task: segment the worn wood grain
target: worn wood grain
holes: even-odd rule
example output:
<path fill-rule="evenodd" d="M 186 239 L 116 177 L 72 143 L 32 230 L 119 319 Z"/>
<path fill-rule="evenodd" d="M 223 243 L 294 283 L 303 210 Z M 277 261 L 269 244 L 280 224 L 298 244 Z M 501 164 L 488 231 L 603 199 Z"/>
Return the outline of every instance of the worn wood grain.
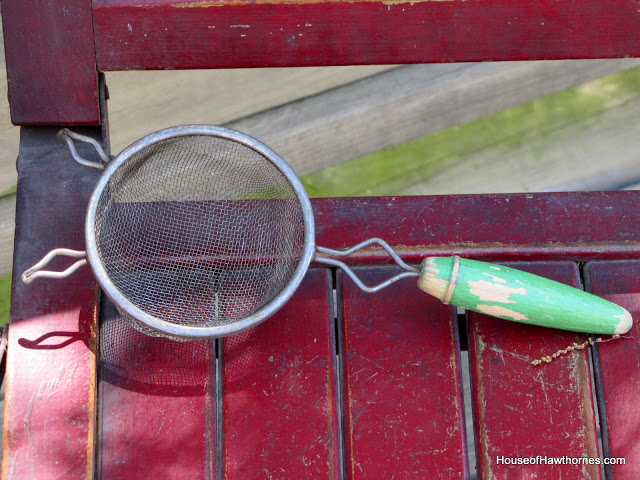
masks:
<path fill-rule="evenodd" d="M 260 112 L 273 110 L 282 105 L 287 105 L 309 97 L 313 97 L 379 73 L 395 68 L 394 66 L 343 66 L 339 67 L 307 67 L 280 69 L 238 69 L 171 71 L 122 71 L 108 72 L 107 77 L 111 98 L 109 103 L 113 150 L 117 153 L 134 141 L 151 132 L 171 126 L 183 124 L 202 124 L 227 125 L 242 118 L 250 118 Z M 283 128 L 274 121 L 273 130 Z M 257 138 L 264 140 L 260 134 Z"/>
<path fill-rule="evenodd" d="M 107 479 L 187 478 L 209 480 L 215 479 L 215 407 L 216 399 L 215 350 L 214 341 L 185 342 L 147 336 L 132 328 L 119 314 L 116 308 L 105 298 L 101 316 L 100 339 L 100 417 L 98 438 L 100 478 Z"/>
<path fill-rule="evenodd" d="M 635 257 L 640 239 L 639 220 L 636 206 L 639 193 L 632 191 L 493 195 L 477 196 L 471 195 L 443 196 L 354 198 L 313 199 L 316 227 L 316 244 L 331 248 L 345 248 L 371 237 L 382 237 L 396 248 L 406 261 L 417 264 L 425 257 L 452 254 L 490 261 L 497 260 L 585 260 Z M 390 264 L 389 256 L 381 248 L 369 248 L 351 255 L 346 261 Z M 589 217 L 589 222 L 576 220 Z"/>
<path fill-rule="evenodd" d="M 278 0 L 254 3 L 227 0 L 200 2 L 179 1 L 100 0 L 94 3 L 97 66 L 102 70 L 335 65 L 550 59 L 640 56 L 640 43 L 635 34 L 640 13 L 634 0 L 593 0 L 567 4 L 549 0 L 507 2 L 503 0 L 389 3 L 379 1 L 357 2 L 284 2 Z"/>
<path fill-rule="evenodd" d="M 338 480 L 340 476 L 340 448 L 335 370 L 335 339 L 330 271 L 326 269 L 310 270 L 295 294 L 280 311 L 263 323 L 247 331 L 224 339 L 222 343 L 223 385 L 222 439 L 223 443 L 222 478 L 233 479 L 293 478 L 314 480 L 325 479 Z"/>
<path fill-rule="evenodd" d="M 347 276 L 338 275 L 342 301 L 341 312 L 341 348 L 344 380 L 343 395 L 347 479 L 425 478 L 464 478 L 467 474 L 467 464 L 456 310 L 417 290 L 414 280 L 404 280 L 374 294 L 363 293 Z M 357 274 L 368 284 L 376 284 L 398 272 L 396 267 L 356 269 Z"/>
<path fill-rule="evenodd" d="M 18 166 L 18 193 L 11 320 L 9 331 L 5 406 L 2 477 L 8 479 L 53 478 L 81 479 L 90 478 L 94 472 L 96 367 L 96 281 L 87 267 L 66 279 L 37 281 L 30 285 L 23 284 L 20 278 L 23 271 L 34 264 L 51 249 L 62 246 L 82 250 L 84 246 L 84 220 L 88 199 L 100 172 L 76 164 L 69 157 L 67 146 L 55 138 L 57 129 L 41 128 L 23 128 Z M 98 128 L 82 132 L 100 139 L 102 134 Z M 98 156 L 89 149 L 82 148 L 82 154 L 91 159 Z"/>
<path fill-rule="evenodd" d="M 585 268 L 585 280 L 590 291 L 605 298 L 620 304 L 631 311 L 635 321 L 631 331 L 620 340 L 597 344 L 595 359 L 596 386 L 600 405 L 600 416 L 603 427 L 603 443 L 605 456 L 624 459 L 624 463 L 604 466 L 610 477 L 619 480 L 630 480 L 640 478 L 640 445 L 637 440 L 640 423 L 637 413 L 637 400 L 640 395 L 640 350 L 638 340 L 640 336 L 640 298 L 637 287 L 640 274 L 640 262 L 635 261 L 623 262 L 596 262 L 587 264 Z"/>
<path fill-rule="evenodd" d="M 300 176 L 334 165 L 453 126 L 459 125 L 522 103 L 640 64 L 637 59 L 609 60 L 481 63 L 473 64 L 435 64 L 398 67 L 319 94 L 280 106 L 231 122 L 228 126 L 259 138 L 283 156 Z M 445 193 L 478 191 L 504 191 L 506 183 L 525 191 L 549 187 L 561 181 L 562 176 L 551 174 L 544 179 L 536 177 L 523 185 L 525 175 L 517 167 L 531 176 L 531 170 L 548 171 L 554 166 L 557 171 L 563 164 L 561 155 L 573 159 L 565 149 L 553 156 L 552 144 L 543 158 L 526 159 L 521 152 L 509 153 L 503 143 L 480 153 L 485 162 L 480 165 L 473 155 L 449 159 L 440 176 L 426 170 L 404 174 L 407 186 L 399 194 L 431 192 Z M 620 122 L 617 132 L 600 125 L 607 132 L 596 137 L 601 146 L 596 150 L 600 156 L 622 135 L 626 135 L 628 142 L 634 142 L 633 129 L 620 128 L 630 123 L 628 118 Z M 608 171 L 616 170 L 619 163 L 629 163 L 622 151 L 607 157 L 613 159 Z M 599 164 L 595 159 L 586 163 L 582 176 L 595 178 L 599 173 L 589 171 Z M 593 131 L 583 137 L 575 128 L 572 133 L 577 143 L 593 137 Z M 478 174 L 470 175 L 458 169 L 449 173 L 457 165 L 473 168 Z M 397 182 L 392 172 L 387 179 L 391 189 Z M 574 169 L 569 172 L 564 175 L 572 180 L 579 176 Z M 499 175 L 500 169 L 507 170 L 508 175 Z M 590 130 L 598 129 L 591 119 Z M 589 150 L 581 149 L 583 160 Z M 539 141 L 542 145 L 537 151 L 544 147 L 545 138 Z"/>
<path fill-rule="evenodd" d="M 90 0 L 61 0 L 42 2 L 35 0 L 1 0 L 9 98 L 12 122 L 17 125 L 98 125 L 100 121 L 98 83 L 93 36 L 93 20 Z"/>
<path fill-rule="evenodd" d="M 593 116 L 588 115 L 567 123 L 551 124 L 520 140 L 504 137 L 500 142 L 482 145 L 476 150 L 457 158 L 438 168 L 417 173 L 415 177 L 406 182 L 402 190 L 404 194 L 416 195 L 427 194 L 490 193 L 534 191 L 554 191 L 611 190 L 633 188 L 640 180 L 640 167 L 637 160 L 637 153 L 640 149 L 640 140 L 635 132 L 640 126 L 640 96 L 623 96 L 611 102 L 605 111 Z"/>
<path fill-rule="evenodd" d="M 587 350 L 575 350 L 539 367 L 531 366 L 530 361 L 565 348 L 574 342 L 583 343 L 585 335 L 505 321 L 472 312 L 468 316 L 468 328 L 474 421 L 479 479 L 508 478 L 528 478 L 549 479 L 566 478 L 591 480 L 601 478 L 599 465 L 563 464 L 514 464 L 504 460 L 516 457 L 528 458 L 549 457 L 599 458 L 598 445 Z M 519 264 L 518 268 L 574 286 L 580 286 L 579 271 L 574 263 L 538 263 L 534 264 Z"/>

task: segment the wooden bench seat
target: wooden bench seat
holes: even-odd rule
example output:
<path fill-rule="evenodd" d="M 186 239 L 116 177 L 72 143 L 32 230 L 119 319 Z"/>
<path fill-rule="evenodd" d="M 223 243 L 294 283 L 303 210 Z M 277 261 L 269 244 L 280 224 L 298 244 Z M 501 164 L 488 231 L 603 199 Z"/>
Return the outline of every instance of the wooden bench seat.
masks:
<path fill-rule="evenodd" d="M 577 350 L 536 368 L 529 362 L 586 339 L 586 335 L 506 322 L 476 314 L 460 317 L 456 310 L 422 293 L 412 280 L 403 280 L 375 294 L 362 293 L 342 272 L 314 266 L 292 299 L 276 315 L 249 331 L 220 340 L 183 342 L 145 336 L 128 326 L 105 298 L 99 310 L 90 269 L 61 282 L 15 283 L 13 321 L 10 331 L 3 473 L 8 478 L 171 478 L 333 478 L 465 478 L 477 463 L 478 478 L 601 478 L 600 466 L 575 464 L 528 466 L 499 463 L 498 457 L 625 457 L 626 464 L 606 468 L 617 478 L 637 478 L 640 451 L 634 440 L 635 396 L 639 394 L 637 324 L 626 338 L 598 345 L 591 375 L 588 350 Z M 638 191 L 623 192 L 313 199 L 318 244 L 339 249 L 375 235 L 388 239 L 408 262 L 416 264 L 427 254 L 454 254 L 510 264 L 579 287 L 584 286 L 639 315 L 636 280 L 640 262 L 634 258 L 640 235 L 637 209 Z M 26 268 L 48 249 L 62 244 L 83 248 L 81 222 L 91 183 L 82 167 L 64 169 L 69 187 L 62 193 L 51 180 L 66 146 L 55 140 L 55 129 L 24 129 L 20 171 L 16 270 Z M 396 271 L 382 250 L 369 247 L 348 260 L 372 284 Z M 465 427 L 462 368 L 469 368 L 474 428 Z M 76 201 L 72 214 L 61 206 L 71 194 Z M 462 367 L 461 352 L 468 347 L 469 367 Z M 49 221 L 43 223 L 41 209 L 49 209 Z M 598 441 L 597 414 L 602 433 L 602 449 Z M 97 311 L 101 313 L 99 334 L 95 329 Z"/>
<path fill-rule="evenodd" d="M 338 271 L 314 265 L 293 298 L 275 316 L 250 331 L 230 338 L 189 343 L 146 337 L 126 325 L 99 290 L 88 267 L 64 281 L 22 284 L 19 275 L 54 247 L 83 248 L 86 204 L 100 173 L 70 162 L 66 145 L 54 137 L 61 126 L 74 126 L 108 146 L 107 92 L 102 72 L 114 70 L 413 63 L 517 60 L 640 57 L 638 0 L 586 0 L 581 2 L 488 0 L 403 2 L 109 0 L 1 0 L 12 122 L 21 127 L 11 321 L 8 338 L 2 477 L 6 479 L 346 479 L 430 479 L 467 478 L 475 470 L 479 479 L 640 479 L 637 400 L 640 396 L 639 291 L 640 191 L 405 197 L 348 198 L 313 201 L 319 245 L 339 249 L 376 235 L 388 241 L 408 263 L 416 264 L 426 255 L 456 255 L 511 264 L 589 290 L 621 304 L 637 318 L 632 331 L 621 339 L 575 350 L 535 368 L 531 361 L 587 339 L 585 335 L 507 323 L 476 314 L 464 315 L 425 296 L 408 279 L 374 295 L 362 293 Z M 370 281 L 386 277 L 392 269 L 384 252 L 371 248 L 354 255 L 348 262 Z M 468 356 L 473 428 L 466 423 L 462 355 Z M 516 464 L 515 458 L 566 459 L 562 464 Z M 595 459 L 623 456 L 625 463 L 601 468 Z M 80 154 L 91 159 L 96 153 L 82 145 Z M 225 95 L 221 85 L 211 86 L 212 95 Z M 592 464 L 577 464 L 576 458 L 591 458 Z"/>

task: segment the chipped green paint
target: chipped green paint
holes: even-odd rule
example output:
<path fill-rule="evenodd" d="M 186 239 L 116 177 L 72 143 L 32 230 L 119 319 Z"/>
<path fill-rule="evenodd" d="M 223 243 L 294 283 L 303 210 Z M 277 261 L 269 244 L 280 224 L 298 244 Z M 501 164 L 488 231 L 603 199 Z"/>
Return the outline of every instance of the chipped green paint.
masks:
<path fill-rule="evenodd" d="M 434 295 L 444 302 L 450 295 L 450 304 L 508 320 L 554 328 L 588 333 L 603 334 L 625 333 L 630 329 L 632 321 L 629 313 L 623 308 L 596 296 L 558 282 L 512 268 L 466 259 L 460 259 L 455 278 L 455 257 L 429 257 L 423 261 L 418 285 L 423 290 Z M 451 288 L 452 275 L 454 284 Z"/>

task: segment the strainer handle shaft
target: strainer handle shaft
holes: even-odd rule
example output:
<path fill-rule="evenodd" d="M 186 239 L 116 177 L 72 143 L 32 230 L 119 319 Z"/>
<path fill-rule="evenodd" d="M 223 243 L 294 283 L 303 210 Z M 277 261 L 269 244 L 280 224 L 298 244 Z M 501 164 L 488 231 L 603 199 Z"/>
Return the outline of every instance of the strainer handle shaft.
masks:
<path fill-rule="evenodd" d="M 22 281 L 28 284 L 38 278 L 53 278 L 58 279 L 67 277 L 83 266 L 87 264 L 86 256 L 86 252 L 62 248 L 57 248 L 48 253 L 37 263 L 22 274 Z M 63 271 L 57 271 L 41 270 L 48 262 L 58 255 L 62 255 L 80 259 L 67 268 Z"/>
<path fill-rule="evenodd" d="M 66 141 L 73 159 L 78 163 L 82 165 L 103 170 L 110 159 L 104 150 L 102 146 L 96 139 L 73 132 L 66 128 L 59 130 L 57 137 Z M 73 140 L 91 144 L 96 150 L 102 161 L 100 162 L 93 161 L 82 158 L 78 153 L 73 142 Z"/>
<path fill-rule="evenodd" d="M 360 279 L 345 263 L 335 259 L 317 255 L 313 258 L 317 262 L 339 267 L 354 281 L 359 288 L 368 293 L 374 293 L 384 288 L 401 279 L 409 277 L 418 277 L 420 273 L 418 269 L 407 264 L 401 259 L 385 241 L 379 238 L 371 238 L 344 250 L 335 250 L 317 246 L 316 252 L 337 257 L 344 257 L 373 244 L 380 245 L 400 267 L 406 271 L 390 278 L 385 281 L 373 286 L 367 286 Z"/>

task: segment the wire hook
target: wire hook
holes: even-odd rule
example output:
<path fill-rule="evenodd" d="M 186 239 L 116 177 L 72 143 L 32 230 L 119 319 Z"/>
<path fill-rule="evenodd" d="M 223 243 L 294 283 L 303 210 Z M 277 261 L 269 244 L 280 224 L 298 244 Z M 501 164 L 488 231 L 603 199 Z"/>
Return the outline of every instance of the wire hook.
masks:
<path fill-rule="evenodd" d="M 110 161 L 110 157 L 107 155 L 102 146 L 96 139 L 73 132 L 67 128 L 63 128 L 58 132 L 57 137 L 65 140 L 70 150 L 71 155 L 76 162 L 82 165 L 103 170 L 106 164 Z M 79 156 L 72 139 L 90 144 L 94 147 L 101 158 L 101 162 L 87 160 Z"/>

